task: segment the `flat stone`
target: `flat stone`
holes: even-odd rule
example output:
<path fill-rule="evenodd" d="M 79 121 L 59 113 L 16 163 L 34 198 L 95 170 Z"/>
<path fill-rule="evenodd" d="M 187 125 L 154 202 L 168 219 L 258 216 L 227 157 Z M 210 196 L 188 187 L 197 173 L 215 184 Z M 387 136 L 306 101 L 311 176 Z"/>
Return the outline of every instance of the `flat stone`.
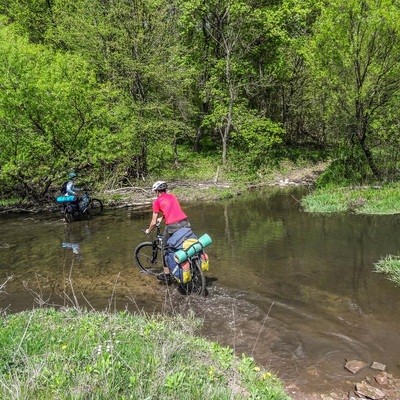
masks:
<path fill-rule="evenodd" d="M 355 374 L 360 370 L 367 366 L 368 365 L 364 362 L 359 360 L 349 360 L 351 361 L 347 361 L 345 365 L 345 368 L 354 374 Z"/>
<path fill-rule="evenodd" d="M 365 382 L 361 382 L 356 384 L 356 394 L 360 394 L 370 399 L 375 400 L 383 399 L 385 397 L 385 393 L 381 390 L 372 386 Z"/>
<path fill-rule="evenodd" d="M 382 364 L 383 363 L 375 362 L 375 361 L 371 364 L 371 368 L 376 370 L 385 371 L 386 369 L 386 365 Z"/>

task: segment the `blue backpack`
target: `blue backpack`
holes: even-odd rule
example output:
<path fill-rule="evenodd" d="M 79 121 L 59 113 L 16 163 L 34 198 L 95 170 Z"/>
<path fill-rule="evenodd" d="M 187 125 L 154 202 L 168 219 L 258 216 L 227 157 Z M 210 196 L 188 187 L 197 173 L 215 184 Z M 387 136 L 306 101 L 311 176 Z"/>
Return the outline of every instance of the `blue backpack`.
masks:
<path fill-rule="evenodd" d="M 185 241 L 192 239 L 197 240 L 197 237 L 190 228 L 180 228 L 179 230 L 172 234 L 172 236 L 168 239 L 166 249 L 167 252 L 166 257 L 166 261 L 168 266 L 171 273 L 179 283 L 186 283 L 190 281 L 191 277 L 189 269 L 189 265 L 188 260 L 180 264 L 177 263 L 174 258 L 174 253 L 179 250 L 183 249 Z"/>

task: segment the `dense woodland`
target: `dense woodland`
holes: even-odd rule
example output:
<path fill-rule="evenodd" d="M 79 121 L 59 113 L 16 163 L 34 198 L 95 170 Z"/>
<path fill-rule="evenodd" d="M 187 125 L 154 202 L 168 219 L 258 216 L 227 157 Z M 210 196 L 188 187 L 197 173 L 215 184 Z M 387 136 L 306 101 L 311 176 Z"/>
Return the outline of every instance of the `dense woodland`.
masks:
<path fill-rule="evenodd" d="M 400 173 L 400 113 L 400 4 L 397 0 L 63 0 L 0 0 L 0 193 L 2 197 L 42 198 L 72 170 L 79 171 L 94 182 L 111 182 L 116 187 L 140 181 L 165 169 L 178 168 L 183 153 L 216 159 L 222 168 L 260 178 L 279 159 L 313 153 L 334 161 L 330 167 L 337 170 L 326 178 L 385 181 L 398 180 Z"/>

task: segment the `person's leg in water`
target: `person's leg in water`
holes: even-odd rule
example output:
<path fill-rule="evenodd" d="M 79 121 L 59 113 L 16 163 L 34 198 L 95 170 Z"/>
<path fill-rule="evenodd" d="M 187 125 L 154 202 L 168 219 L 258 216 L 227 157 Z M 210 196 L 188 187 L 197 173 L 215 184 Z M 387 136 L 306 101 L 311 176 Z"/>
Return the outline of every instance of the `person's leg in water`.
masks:
<path fill-rule="evenodd" d="M 166 261 L 167 249 L 167 242 L 169 238 L 173 235 L 169 232 L 168 226 L 166 226 L 164 230 L 162 241 L 162 247 L 161 252 L 162 256 L 163 272 L 157 275 L 157 278 L 161 281 L 167 284 L 172 283 L 172 279 L 169 268 Z"/>

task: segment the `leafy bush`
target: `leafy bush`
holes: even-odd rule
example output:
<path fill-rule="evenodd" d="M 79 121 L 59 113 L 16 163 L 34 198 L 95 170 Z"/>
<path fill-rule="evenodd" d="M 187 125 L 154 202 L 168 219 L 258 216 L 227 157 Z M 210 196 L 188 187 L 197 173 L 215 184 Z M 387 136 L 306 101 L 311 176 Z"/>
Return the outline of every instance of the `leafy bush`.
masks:
<path fill-rule="evenodd" d="M 332 185 L 339 186 L 343 186 L 355 184 L 363 184 L 373 179 L 373 176 L 368 166 L 365 161 L 365 157 L 360 153 L 356 153 L 344 151 L 345 152 L 339 152 L 329 166 L 319 177 L 317 181 L 317 187 L 324 187 Z"/>

